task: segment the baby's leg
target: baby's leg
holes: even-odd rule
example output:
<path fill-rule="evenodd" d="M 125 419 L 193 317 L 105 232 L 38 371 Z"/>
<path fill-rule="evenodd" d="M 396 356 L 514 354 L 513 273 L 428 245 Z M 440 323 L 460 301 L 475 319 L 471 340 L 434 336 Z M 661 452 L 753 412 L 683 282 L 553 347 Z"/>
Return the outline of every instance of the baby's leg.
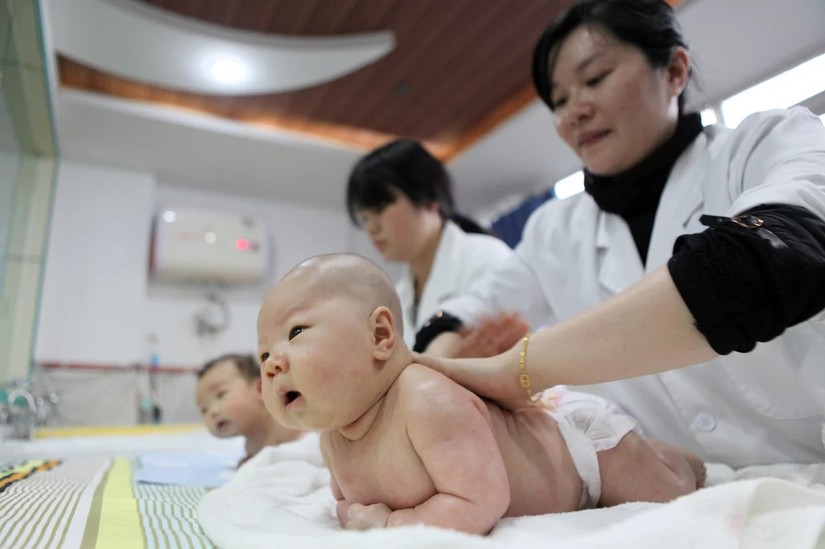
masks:
<path fill-rule="evenodd" d="M 602 486 L 600 506 L 610 506 L 633 501 L 666 502 L 678 497 L 692 492 L 704 482 L 704 466 L 698 457 L 657 440 L 648 440 L 632 432 L 625 435 L 616 447 L 597 453 Z"/>
<path fill-rule="evenodd" d="M 696 489 L 704 487 L 707 476 L 707 470 L 704 462 L 696 455 L 691 452 L 657 439 L 649 438 L 645 438 L 649 445 L 667 462 L 672 463 L 674 467 L 686 461 L 690 467 L 696 480 Z"/>

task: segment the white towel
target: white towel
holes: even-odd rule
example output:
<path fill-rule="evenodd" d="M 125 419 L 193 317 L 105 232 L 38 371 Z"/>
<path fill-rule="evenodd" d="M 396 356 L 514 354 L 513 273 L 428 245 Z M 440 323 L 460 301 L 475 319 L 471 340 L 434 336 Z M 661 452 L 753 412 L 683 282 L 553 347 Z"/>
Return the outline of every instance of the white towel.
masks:
<path fill-rule="evenodd" d="M 238 470 L 234 478 L 225 485 L 208 493 L 199 504 L 198 515 L 202 528 L 217 546 L 223 549 L 294 546 L 300 549 L 321 548 L 450 548 L 526 547 L 530 543 L 562 549 L 655 548 L 761 548 L 800 549 L 814 548 L 825 531 L 825 487 L 818 483 L 825 479 L 825 466 L 782 465 L 733 471 L 723 466 L 709 466 L 709 480 L 721 483 L 665 504 L 633 503 L 610 508 L 549 515 L 502 519 L 490 535 L 483 537 L 432 527 L 420 526 L 357 532 L 344 531 L 338 524 L 327 470 L 322 466 L 317 435 L 310 435 L 291 443 L 265 449 Z M 766 479 L 764 475 L 785 477 Z"/>

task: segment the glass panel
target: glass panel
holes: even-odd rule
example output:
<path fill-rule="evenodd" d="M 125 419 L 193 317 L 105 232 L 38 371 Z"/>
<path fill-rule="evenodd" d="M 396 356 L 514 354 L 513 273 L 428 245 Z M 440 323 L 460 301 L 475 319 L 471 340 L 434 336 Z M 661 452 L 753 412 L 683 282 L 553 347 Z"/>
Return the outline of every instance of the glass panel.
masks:
<path fill-rule="evenodd" d="M 55 151 L 47 72 L 41 37 L 39 2 L 30 0 L 7 0 L 0 3 L 0 390 L 12 383 L 25 385 L 30 377 L 40 292 L 42 281 L 54 183 Z"/>

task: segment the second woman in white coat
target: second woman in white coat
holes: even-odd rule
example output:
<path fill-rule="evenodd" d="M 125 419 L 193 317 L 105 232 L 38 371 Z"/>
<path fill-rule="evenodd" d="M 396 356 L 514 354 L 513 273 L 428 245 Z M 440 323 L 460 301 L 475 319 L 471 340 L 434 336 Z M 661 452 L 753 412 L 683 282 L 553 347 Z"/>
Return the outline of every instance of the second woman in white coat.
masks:
<path fill-rule="evenodd" d="M 446 299 L 462 294 L 487 270 L 507 259 L 513 253 L 509 247 L 473 221 L 456 213 L 449 175 L 443 164 L 416 141 L 402 138 L 371 151 L 354 166 L 349 179 L 347 191 L 347 208 L 353 222 L 365 229 L 373 244 L 385 260 L 405 264 L 408 270 L 396 284 L 403 308 L 404 339 L 410 347 L 414 347 L 415 335 Z"/>

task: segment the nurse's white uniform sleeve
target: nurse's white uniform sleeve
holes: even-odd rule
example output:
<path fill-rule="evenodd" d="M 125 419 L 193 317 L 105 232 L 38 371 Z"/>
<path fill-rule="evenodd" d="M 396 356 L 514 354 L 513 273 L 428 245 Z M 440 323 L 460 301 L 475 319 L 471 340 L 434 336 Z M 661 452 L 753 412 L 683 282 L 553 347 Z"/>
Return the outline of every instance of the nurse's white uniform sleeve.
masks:
<path fill-rule="evenodd" d="M 793 108 L 788 110 L 777 110 L 758 113 L 745 119 L 733 133 L 730 140 L 729 191 L 735 198 L 729 216 L 762 204 L 788 204 L 806 208 L 825 220 L 825 125 L 806 108 Z"/>
<path fill-rule="evenodd" d="M 466 293 L 446 301 L 442 305 L 443 310 L 459 318 L 466 325 L 472 325 L 487 317 L 491 317 L 501 313 L 518 312 L 534 329 L 554 322 L 555 318 L 546 300 L 540 283 L 533 268 L 535 249 L 535 230 L 536 216 L 531 216 L 525 227 L 523 239 L 513 253 L 508 254 L 504 260 L 494 266 L 487 263 L 485 272 L 481 273 Z"/>

